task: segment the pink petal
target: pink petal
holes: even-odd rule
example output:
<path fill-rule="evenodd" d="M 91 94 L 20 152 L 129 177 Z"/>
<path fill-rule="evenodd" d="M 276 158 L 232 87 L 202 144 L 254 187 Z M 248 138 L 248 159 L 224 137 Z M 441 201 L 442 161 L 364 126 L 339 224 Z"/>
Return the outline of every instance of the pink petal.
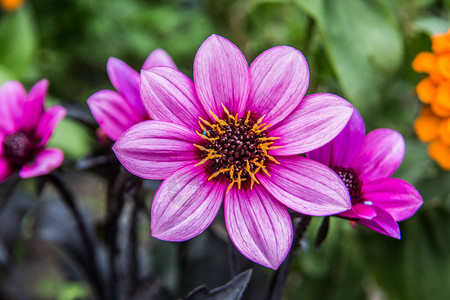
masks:
<path fill-rule="evenodd" d="M 12 175 L 14 171 L 10 166 L 8 162 L 5 158 L 0 156 L 0 183 L 2 182 Z"/>
<path fill-rule="evenodd" d="M 16 81 L 7 81 L 1 86 L 0 91 L 0 130 L 6 133 L 11 133 L 20 128 L 22 119 L 23 111 L 23 105 L 26 98 L 26 92 L 22 84 Z"/>
<path fill-rule="evenodd" d="M 270 136 L 281 137 L 274 145 L 282 147 L 278 149 L 271 150 L 271 155 L 294 155 L 304 153 L 315 149 L 326 144 L 338 135 L 348 122 L 353 112 L 353 106 L 342 98 L 332 94 L 314 94 L 305 97 L 289 116 L 279 123 L 276 128 L 270 130 Z"/>
<path fill-rule="evenodd" d="M 355 157 L 351 165 L 353 168 L 359 175 L 360 180 L 374 180 L 379 178 L 390 177 L 400 165 L 403 159 L 405 150 L 405 145 L 404 140 L 401 134 L 391 129 L 376 129 L 369 133 L 365 138 L 362 146 L 359 152 Z"/>
<path fill-rule="evenodd" d="M 273 198 L 263 187 L 257 185 L 251 190 L 232 188 L 229 193 L 225 195 L 225 201 L 224 205 L 225 219 L 228 232 L 234 244 L 241 253 L 249 259 L 269 268 L 277 269 L 283 261 L 288 253 L 292 243 L 293 233 L 292 223 L 286 208 Z"/>
<path fill-rule="evenodd" d="M 368 182 L 364 182 L 361 192 L 363 194 L 364 200 L 372 202 L 374 206 L 380 207 L 387 212 L 397 221 L 402 221 L 412 216 L 419 208 L 423 203 L 423 199 L 417 190 L 411 185 L 402 179 L 394 178 L 383 178 Z"/>
<path fill-rule="evenodd" d="M 23 110 L 22 124 L 22 128 L 27 129 L 34 129 L 37 125 L 40 118 L 43 112 L 44 106 L 44 102 L 47 92 L 49 84 L 49 80 L 43 79 L 38 82 L 33 86 L 28 95 L 24 103 Z"/>
<path fill-rule="evenodd" d="M 152 67 L 165 66 L 170 67 L 174 69 L 178 69 L 177 68 L 174 62 L 168 53 L 162 49 L 154 49 L 156 50 L 152 51 L 145 61 L 142 68 L 144 70 Z"/>
<path fill-rule="evenodd" d="M 128 129 L 117 141 L 113 147 L 116 156 L 127 170 L 138 176 L 149 179 L 164 179 L 170 176 L 177 170 L 185 166 L 194 164 L 202 160 L 197 149 L 192 143 L 201 142 L 199 137 L 192 131 L 183 126 L 160 121 L 148 120 L 137 124 Z"/>
<path fill-rule="evenodd" d="M 195 93 L 194 85 L 189 78 L 177 70 L 167 67 L 156 67 L 142 71 L 141 94 L 143 102 L 148 112 L 153 119 L 163 121 L 184 125 L 190 128 L 195 129 L 199 128 L 199 116 L 205 118 L 205 114 L 201 105 Z"/>
<path fill-rule="evenodd" d="M 151 231 L 153 236 L 159 239 L 171 241 L 183 241 L 195 237 L 201 233 L 211 224 L 218 212 L 222 203 L 227 186 L 228 185 L 217 180 L 208 181 L 208 177 L 201 166 L 195 167 L 192 164 L 180 169 L 164 181 L 155 194 L 152 205 L 151 216 Z"/>
<path fill-rule="evenodd" d="M 140 77 L 138 72 L 136 71 L 121 60 L 113 57 L 110 57 L 107 64 L 107 71 L 111 82 L 115 88 L 128 102 L 134 111 L 138 112 L 141 117 L 144 118 L 148 115 L 147 114 L 141 100 L 139 90 Z"/>
<path fill-rule="evenodd" d="M 397 239 L 400 239 L 400 230 L 398 224 L 390 214 L 382 209 L 374 206 L 375 211 L 376 209 L 377 216 L 370 220 L 361 219 L 357 222 L 367 227 L 382 234 L 390 236 Z"/>
<path fill-rule="evenodd" d="M 44 111 L 44 112 L 41 116 L 38 126 L 35 132 L 35 137 L 41 141 L 40 146 L 42 146 L 46 144 L 54 130 L 60 121 L 65 117 L 66 113 L 66 109 L 61 106 L 54 106 Z"/>
<path fill-rule="evenodd" d="M 355 219 L 373 219 L 377 214 L 374 208 L 369 205 L 363 204 L 364 203 L 359 203 L 357 204 L 352 206 L 352 209 L 339 214 L 338 216 L 346 218 Z"/>
<path fill-rule="evenodd" d="M 205 111 L 211 111 L 220 117 L 223 116 L 224 111 L 222 107 L 222 103 L 233 114 L 243 115 L 248 96 L 250 83 L 248 65 L 246 60 L 242 53 L 233 43 L 222 37 L 213 34 L 208 39 L 203 42 L 196 55 L 194 63 L 194 79 L 196 91 Z"/>
<path fill-rule="evenodd" d="M 114 141 L 118 139 L 123 132 L 136 123 L 144 120 L 131 108 L 126 100 L 117 92 L 108 90 L 104 90 L 94 93 L 87 101 L 87 102 L 94 117 L 105 133 Z"/>
<path fill-rule="evenodd" d="M 336 167 L 337 166 L 345 168 L 349 167 L 353 159 L 359 151 L 363 143 L 365 136 L 365 126 L 362 118 L 358 111 L 354 109 L 350 120 L 341 132 L 329 143 L 317 149 L 307 153 L 307 157 L 332 167 Z"/>
<path fill-rule="evenodd" d="M 309 72 L 306 60 L 300 51 L 288 46 L 279 46 L 267 50 L 258 56 L 253 62 L 250 67 L 251 78 L 252 82 L 248 105 L 246 109 L 256 113 L 260 116 L 266 115 L 265 122 L 275 125 L 289 115 L 300 102 L 305 94 L 309 83 Z"/>
<path fill-rule="evenodd" d="M 290 157 L 276 157 L 281 165 L 271 164 L 269 170 L 271 177 L 269 177 L 263 173 L 258 173 L 257 177 L 266 189 L 279 201 L 290 208 L 303 214 L 317 216 L 333 215 L 347 210 L 351 208 L 350 197 L 347 189 L 345 185 L 338 175 L 326 166 L 317 162 L 301 156 L 292 156 Z"/>
<path fill-rule="evenodd" d="M 37 176 L 44 175 L 49 173 L 53 170 L 59 167 L 63 161 L 64 157 L 63 152 L 59 149 L 54 148 L 50 148 L 44 150 L 40 152 L 32 162 L 23 166 L 19 173 L 20 177 L 25 178 L 35 177 Z"/>

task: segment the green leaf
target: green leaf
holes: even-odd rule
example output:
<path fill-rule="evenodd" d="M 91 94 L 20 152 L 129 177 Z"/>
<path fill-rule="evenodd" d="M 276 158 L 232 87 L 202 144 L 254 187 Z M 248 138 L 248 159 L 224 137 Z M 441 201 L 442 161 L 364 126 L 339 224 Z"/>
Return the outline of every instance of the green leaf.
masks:
<path fill-rule="evenodd" d="M 296 0 L 299 6 L 314 19 L 322 35 L 324 44 L 346 98 L 352 102 L 363 114 L 371 112 L 373 108 L 377 106 L 384 92 L 383 87 L 398 68 L 401 62 L 403 50 L 402 38 L 393 15 L 388 6 L 381 0 L 376 1 L 344 0 L 339 1 L 323 0 L 312 1 L 304 0 Z"/>
<path fill-rule="evenodd" d="M 0 64 L 1 64 L 9 68 L 16 76 L 21 77 L 28 69 L 36 51 L 36 39 L 34 27 L 35 27 L 31 14 L 28 9 L 21 9 L 13 13 L 2 16 L 2 19 L 0 23 Z"/>
<path fill-rule="evenodd" d="M 0 86 L 7 81 L 13 79 L 14 77 L 14 76 L 11 71 L 6 67 L 1 64 L 0 65 Z"/>
<path fill-rule="evenodd" d="M 414 22 L 415 29 L 418 31 L 422 31 L 425 32 L 431 36 L 438 33 L 443 33 L 447 31 L 450 26 L 450 24 L 449 20 L 448 20 L 434 16 L 426 16 L 428 17 L 424 17 L 420 18 Z"/>

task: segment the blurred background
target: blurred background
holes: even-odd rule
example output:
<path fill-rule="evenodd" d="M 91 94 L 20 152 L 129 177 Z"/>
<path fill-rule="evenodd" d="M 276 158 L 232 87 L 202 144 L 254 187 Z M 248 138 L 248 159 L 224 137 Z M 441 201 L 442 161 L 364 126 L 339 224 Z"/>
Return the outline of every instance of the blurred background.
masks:
<path fill-rule="evenodd" d="M 80 171 L 79 162 L 100 150 L 98 132 L 86 104 L 87 97 L 101 89 L 112 89 L 106 70 L 106 62 L 110 56 L 120 58 L 138 71 L 149 53 L 156 48 L 163 48 L 170 54 L 181 71 L 191 77 L 196 50 L 212 32 L 226 37 L 240 48 L 249 62 L 266 49 L 278 45 L 290 45 L 302 51 L 308 61 L 311 77 L 308 93 L 329 92 L 345 97 L 362 113 L 368 131 L 382 127 L 392 128 L 402 133 L 406 141 L 406 154 L 402 165 L 395 175 L 413 184 L 423 196 L 424 204 L 415 216 L 400 224 L 403 239 L 397 240 L 376 233 L 361 226 L 354 228 L 344 219 L 331 218 L 330 233 L 318 251 L 313 242 L 322 219 L 314 218 L 290 271 L 283 299 L 422 299 L 450 299 L 450 173 L 441 169 L 427 154 L 427 145 L 419 142 L 412 126 L 422 107 L 414 88 L 425 75 L 416 73 L 411 68 L 412 61 L 419 52 L 431 50 L 431 35 L 447 31 L 450 26 L 450 0 L 188 0 L 145 1 L 133 0 L 25 0 L 16 7 L 12 1 L 0 0 L 0 84 L 11 79 L 21 80 L 28 89 L 42 77 L 50 80 L 48 104 L 60 103 L 69 109 L 69 115 L 58 128 L 50 144 L 64 150 L 66 157 L 63 169 L 82 204 L 83 211 L 100 237 L 105 216 L 107 181 L 104 170 Z M 7 195 L 9 200 L 0 210 L 0 299 L 91 299 L 92 293 L 72 255 L 77 252 L 76 231 L 66 210 L 52 189 L 39 189 L 39 180 L 23 180 L 11 191 L 12 181 L 4 183 L 0 189 L 2 202 Z M 229 280 L 226 234 L 220 221 L 194 240 L 179 244 L 157 241 L 150 236 L 149 221 L 145 214 L 139 217 L 138 237 L 141 262 L 139 276 L 147 281 L 158 280 L 168 298 L 182 297 L 201 283 L 213 289 Z M 247 293 L 249 299 L 262 299 L 257 287 L 265 286 L 273 271 L 257 266 Z M 143 197 L 148 210 L 159 182 L 145 182 Z M 126 253 L 127 239 L 119 243 Z"/>

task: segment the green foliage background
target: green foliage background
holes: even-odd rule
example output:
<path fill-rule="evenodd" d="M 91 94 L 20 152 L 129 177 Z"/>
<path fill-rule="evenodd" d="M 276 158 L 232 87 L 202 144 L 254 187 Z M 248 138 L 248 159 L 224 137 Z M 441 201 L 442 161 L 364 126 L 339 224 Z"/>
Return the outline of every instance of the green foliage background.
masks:
<path fill-rule="evenodd" d="M 106 72 L 106 61 L 110 55 L 122 59 L 138 70 L 149 53 L 156 48 L 164 48 L 173 58 L 181 70 L 191 76 L 194 56 L 201 43 L 212 33 L 224 36 L 240 47 L 250 63 L 259 53 L 270 47 L 283 44 L 292 46 L 303 52 L 309 63 L 311 79 L 308 93 L 329 92 L 342 96 L 354 104 L 366 121 L 367 130 L 387 126 L 399 131 L 405 136 L 407 148 L 404 163 L 395 175 L 408 181 L 418 188 L 424 199 L 424 205 L 415 216 L 401 224 L 402 239 L 397 241 L 361 227 L 353 230 L 345 220 L 332 219 L 329 236 L 319 251 L 310 246 L 299 252 L 293 265 L 284 297 L 288 299 L 450 299 L 450 173 L 442 171 L 426 154 L 426 146 L 416 139 L 411 126 L 421 107 L 413 89 L 422 76 L 411 71 L 411 61 L 419 51 L 430 50 L 430 35 L 450 28 L 450 1 L 446 0 L 239 0 L 177 0 L 157 1 L 121 0 L 30 0 L 23 8 L 11 13 L 2 12 L 0 16 L 0 84 L 9 79 L 20 79 L 28 88 L 41 77 L 51 81 L 50 94 L 53 102 L 76 103 L 86 107 L 86 99 L 97 90 L 111 87 Z M 74 121 L 66 120 L 51 143 L 62 148 L 73 160 L 90 152 L 94 146 L 94 137 L 91 131 Z M 307 233 L 311 245 L 321 219 L 316 218 Z"/>

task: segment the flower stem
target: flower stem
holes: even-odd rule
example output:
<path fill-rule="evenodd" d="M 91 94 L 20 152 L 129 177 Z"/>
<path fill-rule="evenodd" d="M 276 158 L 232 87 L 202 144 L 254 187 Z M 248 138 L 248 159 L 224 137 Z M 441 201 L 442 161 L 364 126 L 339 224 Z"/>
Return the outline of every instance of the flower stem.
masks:
<path fill-rule="evenodd" d="M 283 292 L 286 280 L 289 272 L 292 261 L 298 248 L 299 248 L 301 239 L 302 239 L 311 220 L 311 216 L 302 215 L 301 217 L 294 219 L 294 233 L 293 242 L 290 250 L 286 258 L 282 264 L 279 268 L 275 273 L 272 279 L 268 296 L 266 300 L 277 300 L 281 299 Z"/>
<path fill-rule="evenodd" d="M 53 172 L 48 175 L 50 181 L 56 188 L 61 195 L 62 199 L 69 209 L 74 218 L 86 252 L 86 257 L 87 261 L 85 265 L 85 270 L 97 294 L 100 299 L 109 299 L 105 293 L 106 289 L 104 289 L 103 282 L 99 272 L 99 268 L 96 250 L 96 245 L 94 237 L 89 233 L 87 224 L 83 218 L 74 196 L 72 192 L 66 184 L 59 173 Z"/>

